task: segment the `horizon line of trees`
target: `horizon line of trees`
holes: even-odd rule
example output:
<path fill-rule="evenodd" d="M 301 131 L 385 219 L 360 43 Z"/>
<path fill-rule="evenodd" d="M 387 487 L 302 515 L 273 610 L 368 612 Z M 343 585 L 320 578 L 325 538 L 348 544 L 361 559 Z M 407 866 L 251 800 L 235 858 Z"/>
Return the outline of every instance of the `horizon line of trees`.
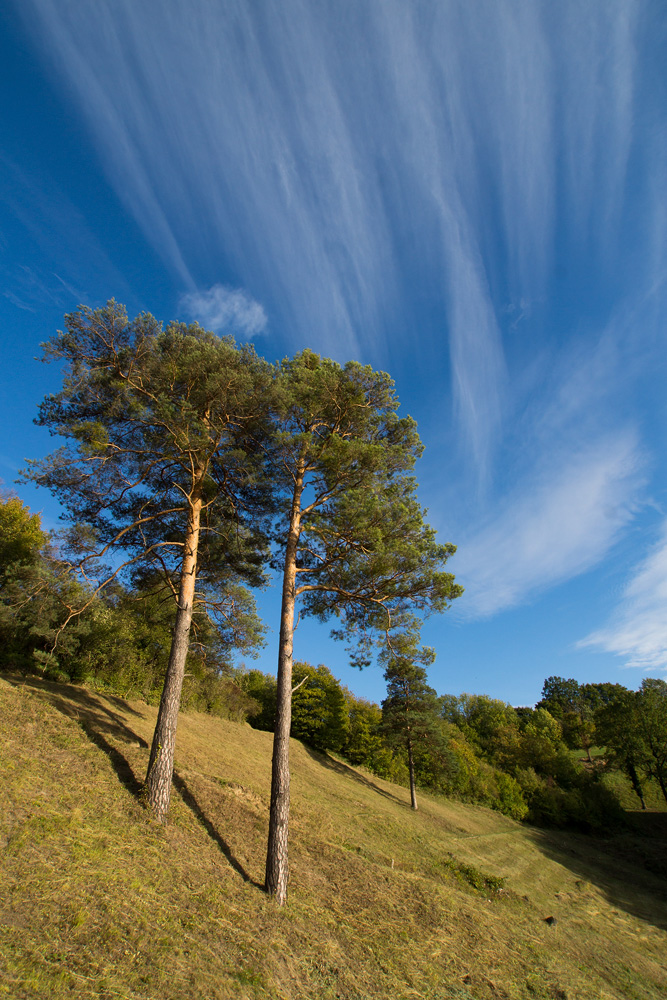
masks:
<path fill-rule="evenodd" d="M 347 691 L 325 665 L 313 666 L 297 659 L 293 668 L 291 735 L 318 752 L 337 754 L 352 765 L 410 788 L 414 808 L 418 789 L 488 806 L 514 818 L 537 824 L 604 831 L 622 822 L 617 793 L 621 774 L 638 806 L 667 800 L 667 684 L 659 679 L 645 679 L 637 692 L 618 684 L 580 684 L 571 678 L 547 677 L 536 708 L 516 707 L 483 695 L 439 695 L 427 683 L 425 663 L 431 662 L 430 651 L 422 651 L 422 663 L 413 656 L 386 664 L 387 695 L 380 706 Z M 64 631 L 57 658 L 48 651 L 78 584 L 42 530 L 37 515 L 32 515 L 16 496 L 0 501 L 0 636 L 3 666 L 38 671 L 51 679 L 87 682 L 127 697 L 140 696 L 153 703 L 159 701 L 170 647 L 172 618 L 170 605 L 150 592 L 139 593 L 119 584 L 100 595 Z M 231 641 L 200 611 L 195 621 L 187 659 L 182 699 L 183 708 L 207 712 L 273 732 L 277 695 L 276 676 L 233 666 Z M 261 638 L 261 622 L 255 621 L 257 639 Z"/>
<path fill-rule="evenodd" d="M 602 832 L 624 823 L 619 797 L 619 776 L 623 776 L 641 808 L 646 809 L 646 789 L 650 789 L 654 806 L 662 798 L 667 805 L 667 683 L 657 678 L 645 679 L 637 692 L 616 684 L 579 685 L 576 681 L 552 677 L 545 680 L 541 699 L 534 708 L 513 706 L 485 695 L 440 695 L 425 683 L 425 669 L 412 661 L 409 669 L 398 675 L 390 668 L 385 671 L 387 695 L 380 706 L 354 696 L 334 678 L 324 665 L 295 664 L 295 676 L 305 683 L 294 696 L 293 736 L 315 749 L 340 754 L 349 762 L 411 789 L 412 808 L 416 808 L 416 786 L 437 794 L 486 805 L 515 819 L 548 826 L 571 826 L 587 831 Z M 247 718 L 253 727 L 270 730 L 276 679 L 255 669 L 239 675 L 238 684 L 261 706 Z M 554 688 L 565 684 L 595 705 L 583 740 L 570 704 L 554 697 Z"/>

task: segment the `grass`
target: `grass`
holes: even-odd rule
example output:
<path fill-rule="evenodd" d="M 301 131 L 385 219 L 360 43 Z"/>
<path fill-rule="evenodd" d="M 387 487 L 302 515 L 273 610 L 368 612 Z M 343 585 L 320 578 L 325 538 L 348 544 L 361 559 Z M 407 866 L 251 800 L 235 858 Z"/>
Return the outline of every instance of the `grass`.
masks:
<path fill-rule="evenodd" d="M 604 1000 L 662 1000 L 667 993 L 664 963 L 667 923 L 664 813 L 633 814 L 637 827 L 607 840 L 530 829 L 486 809 L 421 796 L 419 812 L 411 813 L 407 791 L 293 742 L 290 898 L 282 910 L 262 892 L 272 737 L 244 726 L 197 714 L 183 714 L 179 723 L 175 781 L 169 825 L 162 827 L 151 821 L 137 799 L 155 719 L 154 708 L 99 695 L 87 689 L 4 675 L 0 689 L 0 998 L 91 998 L 141 1000 L 244 998 L 343 1000 L 365 998 Z"/>

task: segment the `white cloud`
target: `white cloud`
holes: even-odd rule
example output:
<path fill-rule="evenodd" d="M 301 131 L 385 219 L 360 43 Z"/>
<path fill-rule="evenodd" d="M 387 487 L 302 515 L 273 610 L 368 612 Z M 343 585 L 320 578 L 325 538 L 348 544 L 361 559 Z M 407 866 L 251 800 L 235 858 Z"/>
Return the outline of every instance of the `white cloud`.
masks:
<path fill-rule="evenodd" d="M 179 307 L 189 318 L 194 320 L 204 327 L 218 333 L 232 333 L 250 338 L 265 331 L 267 318 L 262 306 L 241 289 L 233 289 L 220 284 L 215 284 L 210 289 L 187 293 L 181 296 Z"/>
<path fill-rule="evenodd" d="M 624 591 L 622 598 L 606 626 L 588 635 L 577 644 L 579 648 L 597 648 L 624 658 L 627 666 L 651 670 L 667 670 L 667 520 L 663 525 L 660 539 L 648 556 L 637 566 L 631 579 Z"/>
<path fill-rule="evenodd" d="M 297 345 L 309 343 L 336 356 L 383 361 L 396 346 L 385 339 L 411 321 L 412 293 L 431 302 L 432 330 L 448 330 L 454 409 L 474 463 L 484 469 L 498 441 L 507 395 L 505 358 L 491 290 L 504 286 L 511 301 L 541 299 L 551 266 L 558 222 L 561 243 L 574 233 L 587 252 L 603 254 L 612 242 L 602 223 L 622 210 L 627 156 L 633 140 L 635 1 L 619 0 L 613 6 L 566 0 L 555 8 L 528 0 L 443 0 L 414 4 L 391 0 L 378 4 L 285 0 L 281 3 L 221 4 L 173 0 L 159 11 L 133 0 L 100 0 L 89 7 L 52 0 L 23 0 L 21 10 L 79 101 L 113 185 L 164 260 L 192 292 L 210 260 L 225 258 L 245 285 L 253 287 Z M 424 354 L 434 349 L 425 337 Z"/>
<path fill-rule="evenodd" d="M 24 302 L 13 293 L 11 291 L 5 290 L 3 294 L 9 301 L 19 309 L 35 313 L 37 311 L 30 305 Z"/>
<path fill-rule="evenodd" d="M 517 487 L 498 503 L 493 518 L 467 541 L 462 541 L 457 552 L 455 572 L 466 591 L 458 612 L 483 617 L 519 605 L 546 587 L 571 578 L 589 569 L 601 560 L 632 517 L 634 503 L 641 480 L 641 458 L 635 434 L 626 431 L 595 440 L 577 452 L 552 454 L 549 462 L 531 476 L 523 477 Z"/>
<path fill-rule="evenodd" d="M 442 428 L 451 404 L 456 424 L 450 437 L 488 491 L 477 531 L 471 509 L 482 491 L 468 490 L 456 571 L 467 589 L 464 605 L 483 615 L 519 604 L 540 589 L 586 570 L 602 559 L 629 520 L 640 477 L 639 445 L 632 431 L 617 429 L 629 379 L 611 338 L 596 353 L 597 330 L 584 329 L 588 292 L 611 315 L 628 261 L 648 257 L 652 281 L 665 272 L 664 216 L 654 209 L 664 172 L 664 152 L 648 144 L 638 127 L 652 115 L 664 123 L 662 108 L 638 106 L 636 44 L 646 5 L 636 1 L 543 4 L 528 0 L 432 0 L 362 4 L 340 0 L 210 4 L 199 0 L 171 0 L 159 10 L 132 0 L 100 0 L 89 6 L 59 0 L 23 0 L 20 10 L 78 101 L 113 187 L 187 293 L 180 306 L 205 326 L 257 334 L 267 322 L 261 306 L 222 286 L 196 291 L 213 262 L 224 261 L 239 283 L 252 288 L 286 337 L 344 360 L 351 357 L 427 373 L 424 409 L 432 401 Z M 631 250 L 618 238 L 620 217 L 635 218 L 636 186 L 625 182 L 630 150 L 652 211 L 645 213 L 643 237 Z M 534 314 L 503 339 L 505 301 L 534 304 Z M 519 472 L 497 500 L 490 477 L 509 476 L 509 468 Z M 627 358 L 644 333 L 638 323 L 627 338 Z M 451 454 L 437 475 L 447 479 Z M 554 301 L 564 284 L 571 298 Z M 452 389 L 443 386 L 447 364 Z"/>

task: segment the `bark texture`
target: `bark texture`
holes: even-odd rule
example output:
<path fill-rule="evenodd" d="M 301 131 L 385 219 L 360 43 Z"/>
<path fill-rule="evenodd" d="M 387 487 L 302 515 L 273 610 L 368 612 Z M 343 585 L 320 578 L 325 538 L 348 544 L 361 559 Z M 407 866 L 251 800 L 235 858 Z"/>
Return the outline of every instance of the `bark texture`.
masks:
<path fill-rule="evenodd" d="M 303 490 L 304 469 L 300 466 L 295 483 L 286 551 L 283 581 L 277 684 L 277 700 L 272 761 L 272 781 L 265 883 L 266 892 L 274 896 L 280 906 L 286 902 L 288 877 L 288 847 L 290 790 L 289 743 L 291 724 L 294 614 L 296 592 L 296 563 L 301 524 L 301 498 Z"/>
<path fill-rule="evenodd" d="M 165 822 L 169 808 L 174 759 L 176 732 L 192 617 L 196 577 L 197 559 L 202 503 L 201 499 L 196 499 L 191 504 L 184 544 L 184 551 L 180 579 L 178 605 L 170 654 L 150 755 L 144 790 L 145 803 L 160 822 Z"/>

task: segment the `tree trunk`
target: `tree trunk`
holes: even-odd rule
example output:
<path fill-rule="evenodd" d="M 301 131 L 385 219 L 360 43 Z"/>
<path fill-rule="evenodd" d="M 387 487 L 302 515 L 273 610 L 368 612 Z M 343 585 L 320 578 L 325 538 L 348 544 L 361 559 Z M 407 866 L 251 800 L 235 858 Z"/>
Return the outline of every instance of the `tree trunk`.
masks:
<path fill-rule="evenodd" d="M 667 803 L 667 786 L 663 777 L 662 773 L 658 772 L 657 771 L 656 776 L 664 798 Z"/>
<path fill-rule="evenodd" d="M 287 895 L 288 869 L 288 840 L 290 793 L 289 742 L 291 726 L 293 644 L 297 552 L 301 526 L 301 500 L 305 470 L 300 463 L 295 483 L 286 550 L 283 583 L 277 683 L 277 700 L 272 763 L 272 781 L 265 883 L 266 893 L 273 895 L 281 906 L 285 903 Z"/>
<path fill-rule="evenodd" d="M 181 694 L 187 656 L 195 590 L 197 559 L 202 501 L 200 498 L 193 500 L 188 517 L 180 579 L 178 605 L 170 653 L 151 750 L 144 788 L 145 803 L 159 821 L 165 822 L 169 807 L 172 780 L 176 733 Z"/>
<path fill-rule="evenodd" d="M 627 772 L 631 782 L 633 789 L 640 800 L 641 804 L 642 810 L 646 810 L 646 806 L 643 794 L 643 790 L 641 784 L 634 762 L 629 759 L 626 763 Z"/>
<path fill-rule="evenodd" d="M 417 802 L 416 791 L 415 774 L 412 741 L 408 736 L 407 744 L 409 771 L 410 792 L 411 798 L 411 806 L 413 810 L 417 811 L 418 807 Z"/>

